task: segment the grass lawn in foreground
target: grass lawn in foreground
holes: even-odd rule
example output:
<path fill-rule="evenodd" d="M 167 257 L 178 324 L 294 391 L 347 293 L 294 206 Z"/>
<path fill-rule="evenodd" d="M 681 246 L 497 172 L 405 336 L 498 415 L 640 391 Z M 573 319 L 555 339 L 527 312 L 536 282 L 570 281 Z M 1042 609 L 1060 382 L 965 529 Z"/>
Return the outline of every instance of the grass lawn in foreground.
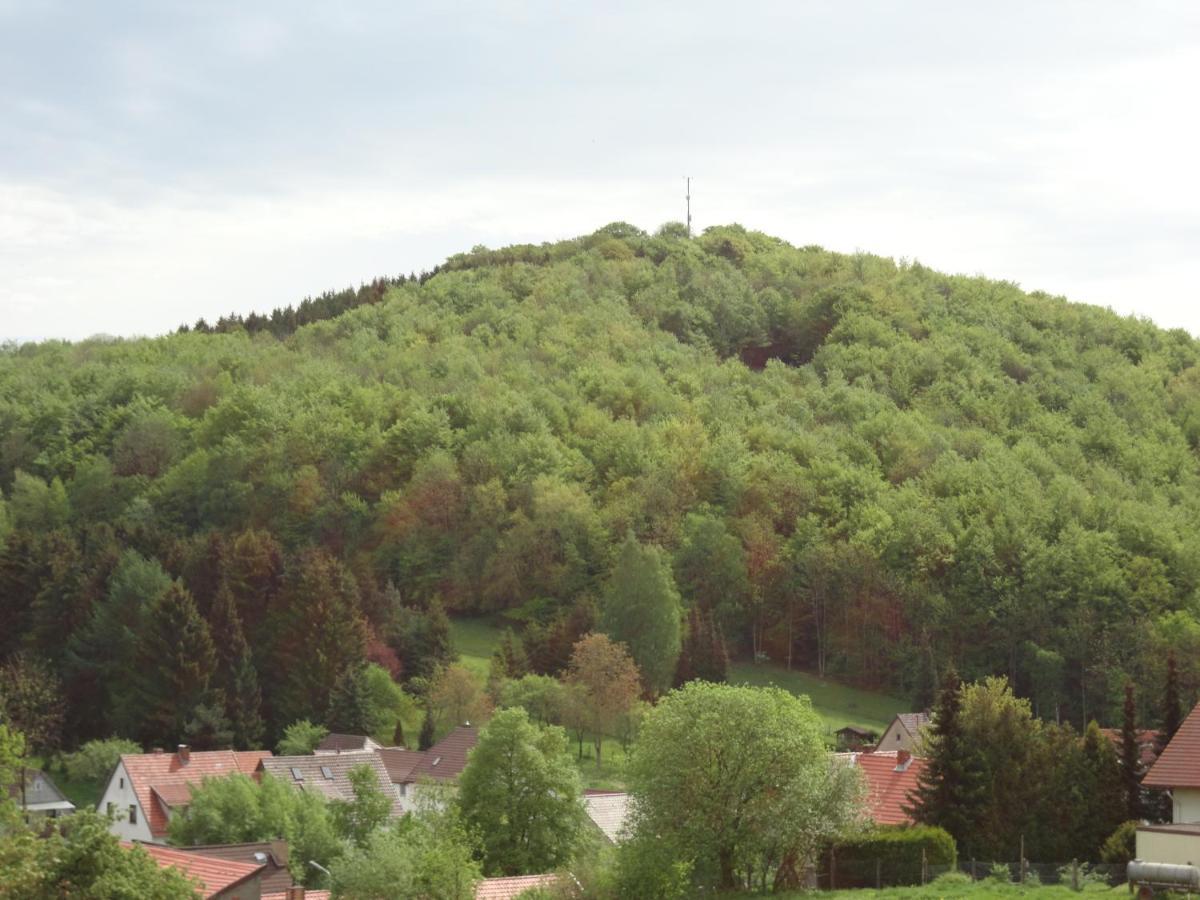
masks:
<path fill-rule="evenodd" d="M 1066 885 L 1028 886 L 984 880 L 970 884 L 940 884 L 935 880 L 930 885 L 879 890 L 862 889 L 857 890 L 792 893 L 770 895 L 783 900 L 956 900 L 961 897 L 971 900 L 1013 900 L 1024 898 L 1031 900 L 1066 900 L 1083 896 L 1099 899 L 1106 897 L 1129 897 L 1128 888 L 1123 884 L 1113 888 L 1103 884 L 1085 885 L 1081 892 L 1076 892 Z M 1175 894 L 1181 900 L 1187 895 Z"/>
<path fill-rule="evenodd" d="M 815 709 L 831 732 L 848 725 L 871 729 L 881 734 L 897 713 L 910 711 L 911 704 L 909 700 L 847 686 L 796 670 L 790 671 L 776 664 L 737 662 L 730 665 L 728 681 L 732 684 L 747 684 L 757 686 L 776 686 L 795 694 L 809 696 Z"/>

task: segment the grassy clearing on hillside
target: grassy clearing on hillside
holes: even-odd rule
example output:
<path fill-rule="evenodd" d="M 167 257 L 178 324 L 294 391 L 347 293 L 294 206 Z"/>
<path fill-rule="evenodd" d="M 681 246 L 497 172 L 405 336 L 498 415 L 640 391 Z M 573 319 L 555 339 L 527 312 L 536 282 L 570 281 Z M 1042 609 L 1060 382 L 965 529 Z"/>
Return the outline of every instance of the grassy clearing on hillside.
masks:
<path fill-rule="evenodd" d="M 451 641 L 461 663 L 480 678 L 486 680 L 491 657 L 502 637 L 503 629 L 492 620 L 484 618 L 477 619 L 451 619 Z"/>
<path fill-rule="evenodd" d="M 891 721 L 896 713 L 909 711 L 912 704 L 908 700 L 846 686 L 795 670 L 790 672 L 777 665 L 739 662 L 730 666 L 729 683 L 759 686 L 774 685 L 795 694 L 809 696 L 815 709 L 831 732 L 850 724 L 882 732 Z"/>

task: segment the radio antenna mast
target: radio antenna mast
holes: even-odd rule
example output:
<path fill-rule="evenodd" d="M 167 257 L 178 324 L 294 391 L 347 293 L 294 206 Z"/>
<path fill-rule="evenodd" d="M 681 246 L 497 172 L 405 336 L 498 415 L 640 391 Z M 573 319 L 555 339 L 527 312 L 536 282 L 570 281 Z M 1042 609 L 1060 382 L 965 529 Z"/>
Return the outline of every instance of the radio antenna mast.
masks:
<path fill-rule="evenodd" d="M 692 233 L 691 230 L 692 218 L 690 210 L 690 176 L 686 176 L 686 193 L 687 213 L 686 220 L 687 234 L 690 239 Z"/>

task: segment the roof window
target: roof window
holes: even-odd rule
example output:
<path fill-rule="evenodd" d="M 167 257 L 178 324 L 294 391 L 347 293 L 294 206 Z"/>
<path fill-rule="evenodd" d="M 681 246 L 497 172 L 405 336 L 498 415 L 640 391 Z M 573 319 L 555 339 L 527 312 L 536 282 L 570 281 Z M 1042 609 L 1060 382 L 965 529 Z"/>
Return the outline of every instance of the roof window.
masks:
<path fill-rule="evenodd" d="M 328 766 L 321 766 L 321 772 L 325 779 L 329 780 L 333 780 L 334 776 L 331 770 Z"/>
<path fill-rule="evenodd" d="M 303 774 L 298 767 L 292 766 L 290 769 L 292 776 L 295 781 L 304 781 Z"/>

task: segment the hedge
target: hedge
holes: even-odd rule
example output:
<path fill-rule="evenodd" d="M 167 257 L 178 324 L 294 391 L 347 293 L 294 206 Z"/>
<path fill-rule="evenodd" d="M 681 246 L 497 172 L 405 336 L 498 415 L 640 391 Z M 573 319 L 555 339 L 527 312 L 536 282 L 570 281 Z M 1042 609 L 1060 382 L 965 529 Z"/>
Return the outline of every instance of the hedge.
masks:
<path fill-rule="evenodd" d="M 836 845 L 833 849 L 833 859 L 836 863 L 835 882 L 837 888 L 875 887 L 877 877 L 883 885 L 908 885 L 922 883 L 922 850 L 927 865 L 932 869 L 954 868 L 957 860 L 956 845 L 951 835 L 942 828 L 929 826 L 911 827 L 882 827 Z"/>

